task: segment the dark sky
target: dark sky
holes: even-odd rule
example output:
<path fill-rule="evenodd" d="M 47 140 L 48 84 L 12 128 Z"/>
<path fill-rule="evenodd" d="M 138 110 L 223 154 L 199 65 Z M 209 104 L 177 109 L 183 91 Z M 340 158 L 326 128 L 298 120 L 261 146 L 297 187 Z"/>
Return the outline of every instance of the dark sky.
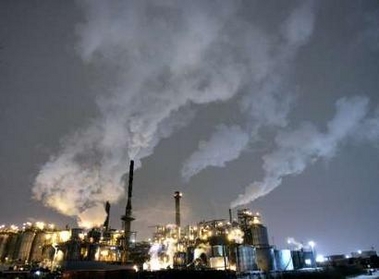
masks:
<path fill-rule="evenodd" d="M 379 247 L 377 212 L 379 212 L 379 149 L 379 2 L 373 1 L 55 1 L 5 1 L 0 1 L 0 150 L 0 222 L 20 224 L 28 220 L 42 220 L 70 226 L 101 223 L 104 217 L 104 202 L 111 201 L 111 225 L 120 229 L 126 194 L 120 177 L 128 171 L 130 158 L 136 162 L 133 204 L 136 221 L 132 224 L 141 239 L 149 237 L 152 225 L 174 222 L 173 191 L 183 191 L 183 225 L 215 218 L 228 218 L 228 207 L 247 208 L 261 213 L 272 243 L 285 249 L 288 236 L 305 243 L 313 239 L 320 254 L 345 253 Z"/>

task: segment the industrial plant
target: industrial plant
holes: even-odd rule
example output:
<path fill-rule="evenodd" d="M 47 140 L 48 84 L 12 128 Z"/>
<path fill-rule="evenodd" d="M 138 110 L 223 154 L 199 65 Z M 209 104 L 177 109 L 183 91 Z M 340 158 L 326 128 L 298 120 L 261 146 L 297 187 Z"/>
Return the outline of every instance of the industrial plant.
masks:
<path fill-rule="evenodd" d="M 228 218 L 224 219 L 201 221 L 196 224 L 183 226 L 181 222 L 180 202 L 183 196 L 181 192 L 177 191 L 173 194 L 174 199 L 173 206 L 175 212 L 172 224 L 157 225 L 150 240 L 141 243 L 136 241 L 136 233 L 132 231 L 132 223 L 134 219 L 132 208 L 132 197 L 134 162 L 130 161 L 129 178 L 125 180 L 128 191 L 125 213 L 121 218 L 122 224 L 122 230 L 113 229 L 109 227 L 110 204 L 108 202 L 103 206 L 107 216 L 102 226 L 90 229 L 70 228 L 59 229 L 53 225 L 40 222 L 32 223 L 24 223 L 22 227 L 12 226 L 0 226 L 0 261 L 4 264 L 10 266 L 12 270 L 19 270 L 38 267 L 53 271 L 62 270 L 71 275 L 64 278 L 103 278 L 93 274 L 88 277 L 81 275 L 77 277 L 71 274 L 85 270 L 128 270 L 128 272 L 155 272 L 163 270 L 177 270 L 186 271 L 190 270 L 229 271 L 239 278 L 270 278 L 274 273 L 310 269 L 317 270 L 315 253 L 312 245 L 308 247 L 299 247 L 292 249 L 277 249 L 269 243 L 268 231 L 259 213 L 254 213 L 248 209 L 241 209 L 237 210 L 235 219 L 230 208 Z"/>

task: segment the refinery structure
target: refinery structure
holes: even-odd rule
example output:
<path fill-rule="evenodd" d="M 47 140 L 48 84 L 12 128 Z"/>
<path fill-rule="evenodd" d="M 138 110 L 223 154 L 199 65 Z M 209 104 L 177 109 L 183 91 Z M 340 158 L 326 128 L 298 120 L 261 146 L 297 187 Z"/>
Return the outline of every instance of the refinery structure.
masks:
<path fill-rule="evenodd" d="M 21 229 L 15 226 L 7 227 L 3 226 L 0 230 L 0 258 L 2 262 L 16 265 L 33 264 L 52 269 L 60 268 L 66 262 L 100 262 L 115 265 L 122 265 L 151 271 L 170 268 L 179 269 L 208 269 L 246 271 L 292 270 L 295 268 L 312 267 L 314 263 L 313 251 L 303 250 L 278 250 L 269 245 L 267 229 L 262 223 L 259 213 L 254 214 L 246 209 L 238 210 L 238 219 L 202 221 L 195 225 L 180 226 L 180 211 L 179 200 L 182 194 L 175 191 L 175 224 L 157 225 L 151 239 L 147 242 L 136 242 L 133 234 L 127 224 L 124 230 L 109 229 L 106 221 L 102 227 L 85 230 L 80 228 L 64 229 L 58 229 L 53 225 L 40 222 L 34 223 L 25 223 Z M 123 216 L 122 220 L 127 223 L 130 219 Z"/>
<path fill-rule="evenodd" d="M 25 223 L 21 229 L 15 226 L 5 227 L 0 227 L 0 259 L 2 263 L 15 264 L 35 264 L 55 270 L 68 262 L 94 262 L 125 266 L 152 271 L 163 269 L 203 269 L 234 270 L 238 272 L 255 271 L 291 270 L 315 266 L 315 258 L 312 250 L 307 249 L 289 250 L 278 250 L 270 245 L 267 229 L 263 224 L 259 213 L 253 213 L 247 209 L 241 209 L 236 212 L 237 218 L 233 219 L 232 210 L 229 210 L 229 218 L 216 220 L 202 221 L 192 225 L 182 226 L 181 222 L 180 205 L 182 194 L 178 191 L 174 192 L 175 224 L 157 225 L 151 239 L 146 242 L 136 242 L 135 233 L 131 230 L 134 218 L 132 214 L 132 197 L 134 161 L 130 162 L 129 179 L 124 179 L 128 190 L 127 203 L 124 214 L 121 218 L 123 228 L 120 230 L 110 229 L 109 224 L 110 203 L 105 204 L 106 217 L 103 226 L 87 230 L 79 228 L 58 229 L 53 225 L 40 222 L 34 223 Z"/>
<path fill-rule="evenodd" d="M 136 242 L 136 232 L 132 231 L 132 222 L 135 218 L 132 213 L 132 197 L 134 162 L 130 162 L 129 179 L 124 179 L 128 191 L 125 214 L 121 216 L 122 230 L 110 229 L 109 222 L 110 204 L 106 201 L 105 206 L 106 217 L 102 226 L 90 229 L 76 228 L 68 228 L 60 229 L 51 224 L 46 224 L 42 222 L 30 223 L 24 223 L 22 227 L 0 225 L 0 260 L 2 265 L 15 269 L 27 267 L 38 267 L 54 271 L 67 269 L 74 264 L 81 270 L 88 270 L 91 263 L 91 268 L 109 270 L 117 268 L 121 270 L 137 271 L 188 270 L 213 270 L 230 271 L 236 274 L 268 274 L 309 269 L 317 270 L 314 243 L 307 246 L 299 245 L 293 240 L 289 242 L 293 249 L 277 249 L 269 243 L 268 230 L 264 225 L 260 214 L 252 212 L 248 209 L 240 209 L 235 212 L 235 219 L 230 208 L 228 218 L 215 220 L 201 221 L 196 224 L 183 226 L 181 222 L 181 215 L 180 204 L 183 194 L 177 190 L 174 194 L 174 209 L 173 224 L 157 225 L 149 241 Z M 346 264 L 346 258 L 335 257 L 328 259 L 337 264 Z M 83 274 L 75 277 L 66 278 L 83 278 Z M 377 258 L 376 253 L 368 256 Z"/>

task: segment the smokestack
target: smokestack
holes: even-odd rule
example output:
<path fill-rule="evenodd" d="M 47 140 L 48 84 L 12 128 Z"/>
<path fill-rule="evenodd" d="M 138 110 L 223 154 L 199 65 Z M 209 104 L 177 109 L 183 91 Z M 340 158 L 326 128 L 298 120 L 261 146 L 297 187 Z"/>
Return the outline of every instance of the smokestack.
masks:
<path fill-rule="evenodd" d="M 129 174 L 128 189 L 128 194 L 127 203 L 125 211 L 125 215 L 122 216 L 121 220 L 123 221 L 124 233 L 124 237 L 122 245 L 123 249 L 122 254 L 122 263 L 126 263 L 128 261 L 129 255 L 129 251 L 131 232 L 131 223 L 134 219 L 135 220 L 132 216 L 132 208 L 131 201 L 133 184 L 133 180 L 134 162 L 132 159 L 130 162 Z M 125 187 L 126 185 L 126 178 L 124 179 L 125 183 Z"/>
<path fill-rule="evenodd" d="M 175 202 L 175 223 L 178 228 L 180 228 L 181 223 L 180 218 L 180 200 L 182 196 L 182 193 L 178 191 L 177 190 L 174 194 Z"/>
<path fill-rule="evenodd" d="M 231 225 L 233 221 L 232 216 L 232 210 L 233 209 L 229 208 L 229 221 Z"/>
<path fill-rule="evenodd" d="M 108 231 L 109 229 L 109 222 L 110 208 L 110 204 L 108 200 L 105 205 L 106 218 L 105 221 L 103 225 L 105 227 L 105 231 Z"/>
<path fill-rule="evenodd" d="M 132 190 L 133 186 L 133 178 L 134 166 L 134 162 L 132 159 L 130 162 L 129 174 L 128 191 L 128 197 L 126 209 L 126 213 L 128 211 L 130 211 L 131 214 L 131 211 L 132 207 L 131 204 Z"/>

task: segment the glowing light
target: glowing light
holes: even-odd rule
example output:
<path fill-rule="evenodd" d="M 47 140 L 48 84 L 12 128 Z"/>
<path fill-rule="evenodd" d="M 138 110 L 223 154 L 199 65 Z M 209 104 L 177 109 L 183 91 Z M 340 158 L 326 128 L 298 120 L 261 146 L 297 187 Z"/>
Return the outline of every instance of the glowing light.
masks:
<path fill-rule="evenodd" d="M 253 219 L 253 224 L 261 224 L 261 222 L 259 216 L 254 216 Z"/>
<path fill-rule="evenodd" d="M 85 236 L 85 234 L 83 233 L 79 233 L 78 235 L 81 240 L 84 240 Z"/>
<path fill-rule="evenodd" d="M 17 231 L 18 230 L 18 226 L 17 226 L 13 224 L 10 226 L 11 231 L 12 230 Z"/>
<path fill-rule="evenodd" d="M 173 268 L 173 261 L 174 255 L 177 250 L 176 251 L 177 246 L 177 242 L 178 241 L 173 238 L 163 238 L 160 243 L 157 242 L 153 244 L 150 248 L 149 253 L 150 257 L 150 261 L 146 263 L 146 265 L 147 269 L 153 271 L 163 269 L 165 269 L 169 267 Z"/>
<path fill-rule="evenodd" d="M 236 271 L 237 269 L 236 265 L 230 265 L 229 268 L 231 270 Z"/>
<path fill-rule="evenodd" d="M 100 248 L 97 248 L 95 255 L 95 260 L 97 260 L 98 262 L 100 255 Z"/>
<path fill-rule="evenodd" d="M 326 258 L 322 255 L 317 255 L 316 260 L 316 262 L 321 263 L 322 263 L 326 261 Z"/>
<path fill-rule="evenodd" d="M 211 268 L 218 270 L 225 270 L 225 264 L 228 265 L 228 261 L 227 258 L 221 257 L 211 257 L 210 260 L 210 264 Z"/>
<path fill-rule="evenodd" d="M 35 225 L 38 229 L 43 230 L 45 227 L 45 223 L 43 222 L 36 222 Z"/>
<path fill-rule="evenodd" d="M 70 231 L 60 231 L 59 234 L 60 241 L 65 242 L 66 242 L 70 239 L 71 235 Z"/>
<path fill-rule="evenodd" d="M 313 241 L 309 241 L 308 244 L 312 249 L 315 247 L 316 243 Z"/>
<path fill-rule="evenodd" d="M 229 241 L 233 241 L 237 243 L 242 243 L 243 241 L 243 235 L 244 235 L 242 231 L 240 229 L 236 228 L 234 229 L 228 233 L 228 239 Z"/>
<path fill-rule="evenodd" d="M 104 257 L 108 256 L 109 252 L 108 250 L 101 250 L 100 255 Z"/>
<path fill-rule="evenodd" d="M 133 267 L 136 272 L 138 272 L 138 270 L 139 270 L 137 265 L 134 265 Z"/>

